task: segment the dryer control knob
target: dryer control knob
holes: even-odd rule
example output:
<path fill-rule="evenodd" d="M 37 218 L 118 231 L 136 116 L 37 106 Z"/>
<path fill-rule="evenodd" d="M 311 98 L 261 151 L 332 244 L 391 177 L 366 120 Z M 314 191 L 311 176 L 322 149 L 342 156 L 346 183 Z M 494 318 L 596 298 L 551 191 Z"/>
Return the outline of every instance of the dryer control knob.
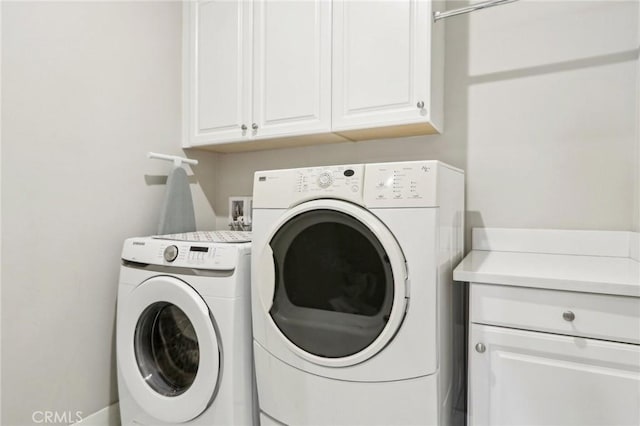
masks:
<path fill-rule="evenodd" d="M 164 259 L 169 262 L 172 262 L 177 258 L 178 254 L 178 250 L 177 246 L 173 245 L 169 245 L 171 246 L 166 247 L 164 251 Z"/>
<path fill-rule="evenodd" d="M 321 188 L 327 188 L 332 184 L 333 180 L 332 175 L 328 172 L 324 172 L 319 175 L 317 182 L 318 184 Z"/>

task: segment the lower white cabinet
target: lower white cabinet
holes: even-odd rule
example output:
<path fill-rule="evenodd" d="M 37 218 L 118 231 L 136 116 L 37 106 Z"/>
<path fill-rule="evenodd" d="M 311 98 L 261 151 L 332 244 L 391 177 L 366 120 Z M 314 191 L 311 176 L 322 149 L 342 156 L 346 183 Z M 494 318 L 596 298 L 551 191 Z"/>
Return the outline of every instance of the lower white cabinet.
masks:
<path fill-rule="evenodd" d="M 596 425 L 607 426 L 640 424 L 640 349 L 638 331 L 640 320 L 640 299 L 631 297 L 472 283 L 470 299 L 469 372 L 469 425 L 552 425 L 573 426 Z"/>
<path fill-rule="evenodd" d="M 629 344 L 476 324 L 472 324 L 470 334 L 469 425 L 609 425 L 640 425 L 640 346 Z"/>

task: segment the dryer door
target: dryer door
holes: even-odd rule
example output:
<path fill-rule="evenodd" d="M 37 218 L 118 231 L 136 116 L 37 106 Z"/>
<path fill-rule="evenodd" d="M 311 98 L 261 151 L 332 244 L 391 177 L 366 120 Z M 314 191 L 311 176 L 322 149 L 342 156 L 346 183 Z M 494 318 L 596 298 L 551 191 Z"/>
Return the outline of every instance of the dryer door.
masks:
<path fill-rule="evenodd" d="M 262 255 L 261 272 L 257 280 L 264 308 L 292 351 L 301 357 L 321 365 L 338 367 L 357 364 L 375 355 L 393 338 L 404 318 L 407 297 L 405 260 L 396 240 L 383 223 L 367 210 L 349 203 L 333 200 L 319 200 L 302 204 L 291 210 L 274 228 Z"/>
<path fill-rule="evenodd" d="M 136 402 L 151 416 L 165 422 L 176 423 L 188 421 L 198 416 L 211 405 L 217 391 L 220 372 L 221 351 L 219 338 L 213 318 L 205 302 L 195 290 L 183 281 L 169 276 L 156 276 L 144 282 L 131 291 L 121 303 L 119 315 L 117 346 L 118 363 L 127 386 Z"/>

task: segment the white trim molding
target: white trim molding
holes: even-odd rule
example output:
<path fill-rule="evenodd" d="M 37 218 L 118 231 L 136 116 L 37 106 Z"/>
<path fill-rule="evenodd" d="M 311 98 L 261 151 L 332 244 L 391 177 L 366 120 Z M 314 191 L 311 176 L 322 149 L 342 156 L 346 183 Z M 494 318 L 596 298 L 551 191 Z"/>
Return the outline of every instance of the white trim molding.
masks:
<path fill-rule="evenodd" d="M 74 423 L 78 425 L 97 426 L 121 426 L 120 414 L 119 409 L 119 403 L 115 403 L 88 416 L 83 418 L 80 422 Z"/>
<path fill-rule="evenodd" d="M 497 228 L 473 228 L 472 233 L 472 250 L 535 253 L 616 257 L 626 257 L 638 258 L 638 233 L 619 231 L 567 230 L 535 229 Z"/>
<path fill-rule="evenodd" d="M 634 260 L 640 262 L 640 233 L 638 232 L 631 232 L 630 235 L 630 246 L 629 257 Z"/>
<path fill-rule="evenodd" d="M 567 291 L 625 296 L 640 297 L 640 234 L 634 232 L 584 231 L 569 231 L 561 230 L 474 228 L 473 233 L 473 249 L 454 270 L 454 280 L 458 281 Z"/>

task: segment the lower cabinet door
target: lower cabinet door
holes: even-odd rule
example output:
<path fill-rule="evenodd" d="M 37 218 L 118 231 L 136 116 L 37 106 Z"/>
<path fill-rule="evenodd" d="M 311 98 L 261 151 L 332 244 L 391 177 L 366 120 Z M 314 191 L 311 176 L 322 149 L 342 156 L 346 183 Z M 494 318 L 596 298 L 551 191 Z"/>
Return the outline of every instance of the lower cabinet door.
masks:
<path fill-rule="evenodd" d="M 640 425 L 640 346 L 567 336 L 472 324 L 470 332 L 469 359 L 469 425 L 603 425 Z"/>

